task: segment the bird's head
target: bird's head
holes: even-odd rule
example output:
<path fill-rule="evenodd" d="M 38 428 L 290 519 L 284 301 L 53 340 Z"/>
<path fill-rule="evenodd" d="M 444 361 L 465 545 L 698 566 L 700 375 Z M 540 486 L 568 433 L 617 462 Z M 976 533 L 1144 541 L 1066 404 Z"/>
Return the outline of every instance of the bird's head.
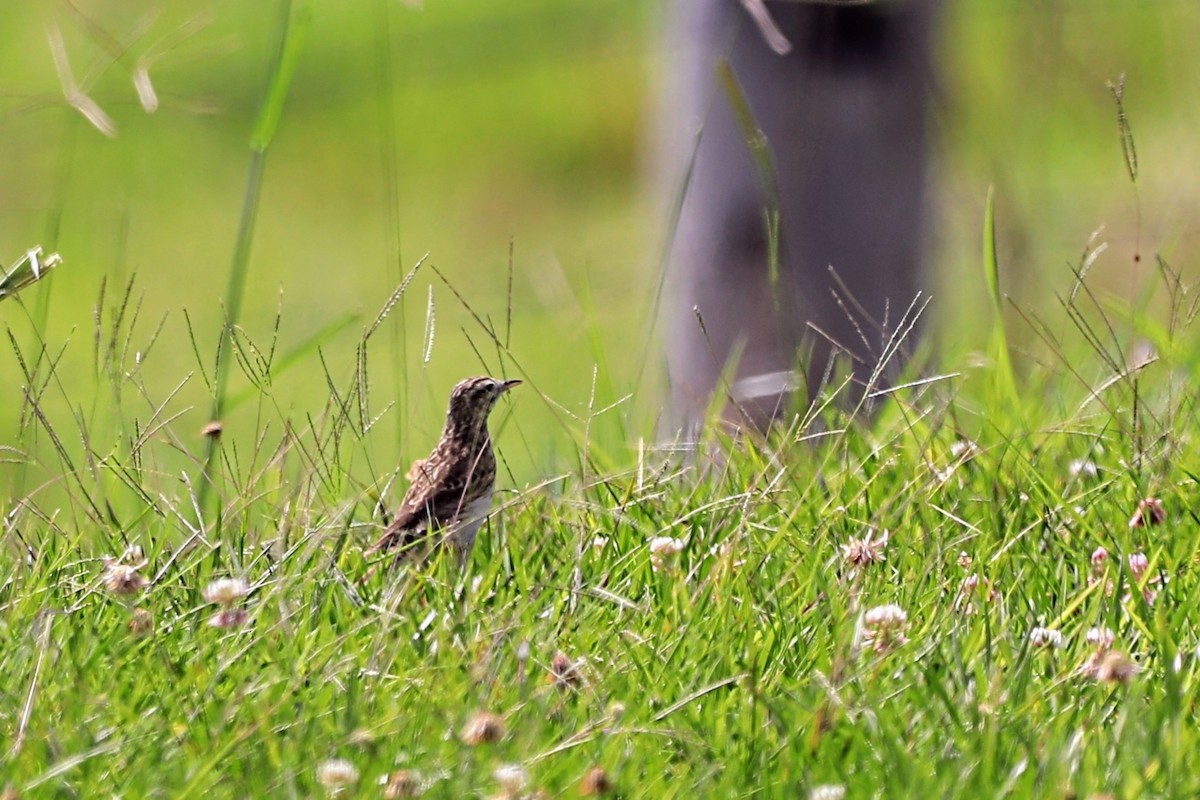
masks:
<path fill-rule="evenodd" d="M 498 399 L 511 388 L 521 383 L 521 380 L 500 380 L 484 376 L 467 379 L 456 385 L 451 394 L 448 412 L 448 423 L 456 426 L 473 427 L 485 424 L 488 415 Z"/>

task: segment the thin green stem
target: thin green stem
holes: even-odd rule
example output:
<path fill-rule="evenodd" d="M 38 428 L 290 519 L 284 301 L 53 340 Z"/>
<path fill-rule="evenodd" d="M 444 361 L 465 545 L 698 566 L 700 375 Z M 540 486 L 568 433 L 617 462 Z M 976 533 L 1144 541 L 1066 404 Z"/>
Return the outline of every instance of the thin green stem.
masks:
<path fill-rule="evenodd" d="M 218 422 L 226 409 L 226 398 L 233 330 L 239 322 L 262 187 L 267 153 L 276 134 L 289 88 L 294 75 L 312 14 L 307 1 L 293 14 L 291 0 L 282 0 L 280 22 L 282 29 L 280 46 L 277 50 L 265 99 L 250 139 L 251 158 L 244 192 L 242 209 L 226 295 L 226 315 L 217 351 L 216 375 L 211 418 Z M 207 441 L 202 480 L 198 492 L 198 506 L 205 509 L 209 489 L 213 482 L 212 468 L 218 452 L 219 436 L 210 436 Z"/>

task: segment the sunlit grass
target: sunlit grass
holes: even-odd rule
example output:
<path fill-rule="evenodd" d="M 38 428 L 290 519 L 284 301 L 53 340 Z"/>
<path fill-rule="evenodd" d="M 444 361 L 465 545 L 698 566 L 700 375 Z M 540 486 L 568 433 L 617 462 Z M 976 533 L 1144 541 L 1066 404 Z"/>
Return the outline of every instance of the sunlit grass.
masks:
<path fill-rule="evenodd" d="M 1191 239 L 1170 210 L 1187 199 L 1194 84 L 1184 81 L 1191 5 L 1165 3 L 1152 11 L 1065 3 L 1062 17 L 964 5 L 947 9 L 948 98 L 943 109 L 947 207 L 937 241 L 980 301 L 934 293 L 951 320 L 935 376 L 913 366 L 910 387 L 880 393 L 869 416 L 827 397 L 764 439 L 713 428 L 690 454 L 651 437 L 661 414 L 652 326 L 641 316 L 659 279 L 646 202 L 636 199 L 648 56 L 628 26 L 647 12 L 631 4 L 511 4 L 431 3 L 420 13 L 385 0 L 358 6 L 315 1 L 316 16 L 259 195 L 239 207 L 252 122 L 270 66 L 262 9 L 219 14 L 192 49 L 168 55 L 152 73 L 164 103 L 149 117 L 120 69 L 93 92 L 120 129 L 110 141 L 37 82 L 53 70 L 34 11 L 18 3 L 0 57 L 19 91 L 4 96 L 10 161 L 1 231 L 69 257 L 51 285 L 27 257 L 0 282 L 5 339 L 0 486 L 0 792 L 38 796 L 462 796 L 785 797 L 1194 797 L 1198 651 L 1194 290 L 1182 274 Z M 408 462 L 432 445 L 451 384 L 484 371 L 527 380 L 493 416 L 501 474 L 496 510 L 464 573 L 451 560 L 375 573 L 363 557 L 402 495 Z M 1128 191 L 1112 105 L 1102 86 L 1128 71 L 1126 104 L 1139 138 L 1139 198 Z M 81 75 L 97 42 L 64 22 L 65 42 Z M 121 33 L 135 23 L 117 16 L 102 22 Z"/>
<path fill-rule="evenodd" d="M 6 565 L 1 572 L 4 776 L 24 797 L 103 789 L 116 794 L 312 795 L 337 784 L 343 796 L 379 796 L 387 779 L 441 796 L 491 795 L 518 784 L 569 796 L 583 782 L 609 781 L 622 796 L 802 796 L 815 786 L 843 786 L 847 796 L 960 797 L 1007 788 L 1014 796 L 1188 796 L 1200 789 L 1191 767 L 1197 659 L 1194 514 L 1196 407 L 1167 358 L 1128 366 L 1081 343 L 1096 313 L 1072 306 L 1081 328 L 1045 347 L 1046 364 L 1021 379 L 1023 393 L 1054 399 L 1016 412 L 969 363 L 953 376 L 888 394 L 873 419 L 849 417 L 838 405 L 762 439 L 713 434 L 687 462 L 647 442 L 623 460 L 592 440 L 586 415 L 559 414 L 568 457 L 541 482 L 515 485 L 502 473 L 499 506 L 464 574 L 449 559 L 373 574 L 362 555 L 399 495 L 402 467 L 374 456 L 370 374 L 311 350 L 297 358 L 326 388 L 322 412 L 295 419 L 275 399 L 268 380 L 271 344 L 234 336 L 240 368 L 259 386 L 254 433 L 221 434 L 214 486 L 221 513 L 208 515 L 196 502 L 204 438 L 178 425 L 134 373 L 101 368 L 98 380 L 124 402 L 100 401 L 87 419 L 47 402 L 59 390 L 51 362 L 25 404 L 29 427 L 58 444 L 48 463 L 11 449 L 29 489 L 3 510 Z M 526 448 L 520 419 L 547 396 L 537 384 L 521 386 L 495 418 L 500 456 Z M 1178 327 L 1163 353 L 1182 352 L 1193 333 Z"/>

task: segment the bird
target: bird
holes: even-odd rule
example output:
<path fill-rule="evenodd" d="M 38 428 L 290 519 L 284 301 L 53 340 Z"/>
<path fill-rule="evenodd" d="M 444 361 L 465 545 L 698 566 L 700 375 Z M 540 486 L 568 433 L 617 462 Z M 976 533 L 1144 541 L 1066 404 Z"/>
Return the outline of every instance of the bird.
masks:
<path fill-rule="evenodd" d="M 496 473 L 496 463 L 488 427 L 488 417 L 498 399 L 522 381 L 479 376 L 460 381 L 451 392 L 445 424 L 440 439 L 428 457 L 415 461 L 406 475 L 410 485 L 397 513 L 381 538 L 365 551 L 367 555 L 396 551 L 398 561 L 431 543 L 446 543 L 456 552 L 461 563 L 469 555 L 480 527 L 490 511 Z"/>

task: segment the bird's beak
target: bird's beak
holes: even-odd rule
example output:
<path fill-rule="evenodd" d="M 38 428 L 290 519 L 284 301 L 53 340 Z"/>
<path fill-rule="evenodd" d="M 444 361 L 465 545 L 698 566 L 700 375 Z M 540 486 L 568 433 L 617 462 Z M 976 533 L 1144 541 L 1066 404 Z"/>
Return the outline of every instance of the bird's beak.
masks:
<path fill-rule="evenodd" d="M 505 380 L 507 381 L 502 382 L 501 387 L 501 394 L 522 383 L 522 381 L 518 379 Z"/>

